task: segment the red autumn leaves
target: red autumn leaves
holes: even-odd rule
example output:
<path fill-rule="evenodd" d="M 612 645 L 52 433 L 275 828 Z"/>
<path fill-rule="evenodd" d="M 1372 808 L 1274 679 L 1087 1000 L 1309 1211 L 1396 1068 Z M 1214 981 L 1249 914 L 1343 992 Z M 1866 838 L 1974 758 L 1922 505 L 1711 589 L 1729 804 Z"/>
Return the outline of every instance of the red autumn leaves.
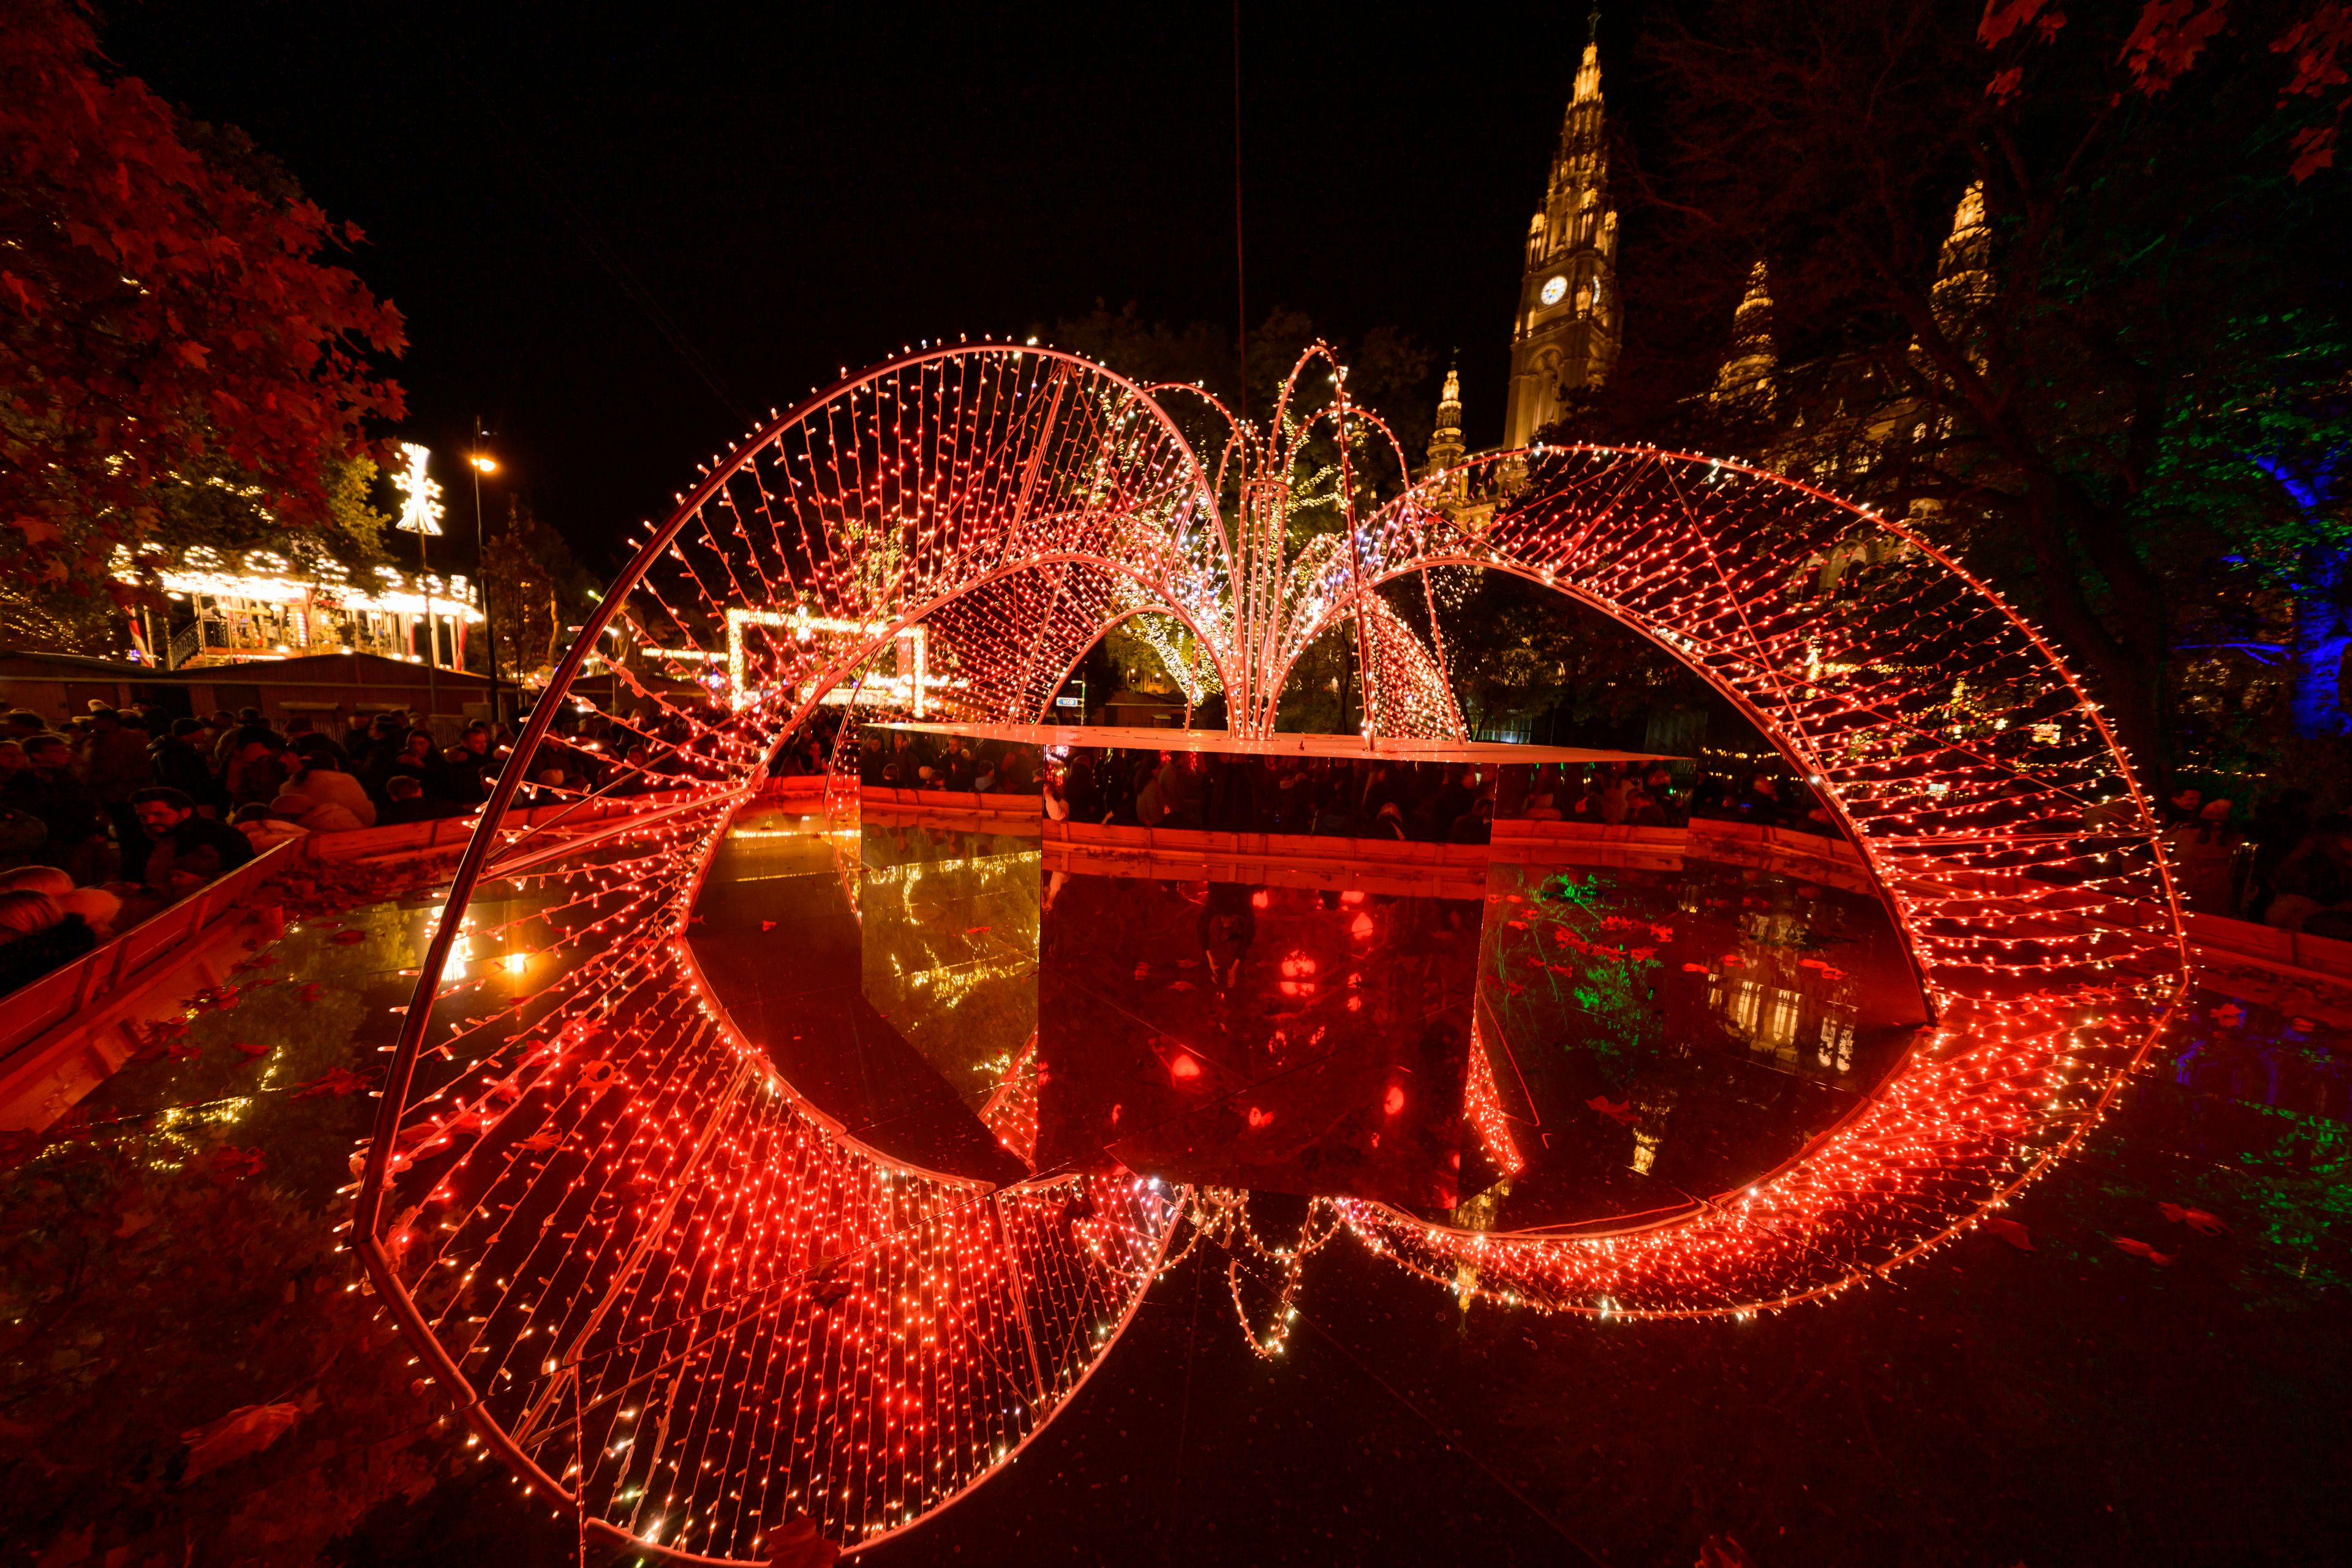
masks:
<path fill-rule="evenodd" d="M 2231 1227 L 2211 1212 L 2163 1201 L 2158 1205 L 2158 1213 L 2168 1222 L 2183 1225 L 2198 1234 L 2212 1237 L 2227 1234 Z M 2119 1236 L 2114 1239 L 2117 1248 L 2161 1266 L 2169 1266 L 2179 1260 L 2179 1253 L 2165 1253 L 2150 1244 L 2134 1237 Z"/>
<path fill-rule="evenodd" d="M 182 1478 L 183 1486 L 212 1470 L 268 1447 L 299 1419 L 300 1407 L 293 1404 L 277 1403 L 242 1406 L 214 1421 L 184 1433 L 183 1439 L 191 1448 Z"/>
<path fill-rule="evenodd" d="M 11 237 L 0 274 L 0 519 L 16 535 L 0 541 L 20 573 L 69 589 L 77 579 L 104 586 L 112 546 L 152 537 L 161 485 L 222 464 L 268 489 L 278 522 L 298 528 L 328 517 L 333 463 L 364 450 L 363 420 L 403 414 L 403 392 L 369 362 L 405 346 L 402 318 L 349 270 L 316 258 L 362 237 L 282 186 L 285 177 L 236 135 L 191 125 L 139 79 L 97 69 L 98 47 L 86 10 L 63 0 L 16 6 L 0 39 L 0 231 Z"/>
<path fill-rule="evenodd" d="M 2210 1211 L 2161 1201 L 2156 1205 L 2160 1215 L 2168 1222 L 2180 1224 L 2202 1236 L 2217 1237 L 2230 1233 L 2231 1226 Z M 2138 1237 L 2118 1235 L 2112 1239 L 2116 1249 L 2162 1267 L 2168 1267 L 2179 1261 L 2179 1251 L 2168 1252 Z M 1986 1216 L 1985 1227 L 2013 1247 L 2027 1252 L 2036 1251 L 2027 1226 L 1998 1215 Z"/>

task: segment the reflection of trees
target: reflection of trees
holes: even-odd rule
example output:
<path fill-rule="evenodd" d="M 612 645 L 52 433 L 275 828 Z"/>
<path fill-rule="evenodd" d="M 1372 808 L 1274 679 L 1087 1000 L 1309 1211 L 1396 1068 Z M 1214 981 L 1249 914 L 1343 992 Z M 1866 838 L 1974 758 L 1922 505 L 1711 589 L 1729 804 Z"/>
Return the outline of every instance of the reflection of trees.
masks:
<path fill-rule="evenodd" d="M 1507 1037 L 1533 1039 L 1536 1019 L 1547 1003 L 1553 1013 L 1572 1021 L 1555 1047 L 1598 1068 L 1602 1088 L 1622 1096 L 1644 1063 L 1662 1048 L 1664 1037 L 1654 1006 L 1660 938 L 1649 921 L 1622 912 L 1630 906 L 1611 877 L 1557 874 L 1529 884 L 1517 912 L 1504 918 L 1497 931 L 1487 978 L 1490 1001 L 1507 1019 Z"/>
<path fill-rule="evenodd" d="M 997 835 L 870 825 L 864 829 L 862 899 L 864 988 L 869 1002 L 975 1107 L 995 1089 L 1004 1069 L 1035 1030 L 1042 853 L 1034 840 Z"/>
<path fill-rule="evenodd" d="M 1902 994 L 1891 954 L 1874 942 L 1885 918 L 1875 902 L 1769 874 L 1693 861 L 1670 871 L 1496 866 L 1480 989 L 1498 1096 L 1520 1150 L 1534 1162 L 1517 1184 L 1509 1225 L 1562 1223 L 1744 1183 L 1787 1158 L 1830 1124 L 1904 1046 L 1921 1016 L 1916 990 Z M 1644 1175 L 1664 1184 L 1658 1197 L 1621 1184 Z"/>

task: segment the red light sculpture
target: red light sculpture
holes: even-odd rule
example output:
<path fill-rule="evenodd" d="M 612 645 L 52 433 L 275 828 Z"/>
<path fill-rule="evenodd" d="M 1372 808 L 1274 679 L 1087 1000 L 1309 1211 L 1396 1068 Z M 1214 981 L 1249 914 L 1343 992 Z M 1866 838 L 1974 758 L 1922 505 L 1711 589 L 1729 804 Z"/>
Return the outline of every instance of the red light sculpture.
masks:
<path fill-rule="evenodd" d="M 582 1531 L 689 1562 L 764 1563 L 779 1531 L 814 1528 L 854 1550 L 904 1530 L 1011 1459 L 1086 1380 L 1164 1264 L 1179 1220 L 1280 1261 L 1286 1304 L 1304 1256 L 1344 1225 L 1381 1254 L 1452 1289 L 1540 1309 L 1628 1315 L 1737 1313 L 1815 1299 L 1868 1279 L 1975 1222 L 2079 1139 L 2154 1037 L 2187 977 L 2181 925 L 2148 808 L 2103 716 L 2047 642 L 1985 585 L 1903 526 L 1751 467 L 1648 449 L 1539 449 L 1479 460 L 1365 513 L 1358 471 L 1385 433 L 1349 403 L 1336 363 L 1321 406 L 1234 428 L 1205 468 L 1155 392 L 1059 352 L 991 344 L 914 353 L 818 393 L 715 462 L 641 546 L 556 670 L 483 817 L 496 825 L 562 710 L 596 701 L 647 738 L 646 751 L 577 812 L 529 833 L 487 825 L 466 849 L 406 1013 L 358 1191 L 354 1245 L 427 1370 L 533 1498 L 578 1516 Z M 828 700 L 967 720 L 1035 721 L 1106 628 L 1140 612 L 1174 617 L 1216 669 L 1237 731 L 1265 733 L 1289 666 L 1316 636 L 1344 626 L 1358 638 L 1370 726 L 1386 734 L 1460 734 L 1441 661 L 1374 594 L 1438 565 L 1517 572 L 1653 638 L 1725 693 L 1812 784 L 1877 876 L 1937 1025 L 1860 1110 L 1779 1171 L 1639 1228 L 1523 1237 L 1437 1226 L 1365 1200 L 1328 1200 L 1289 1251 L 1256 1244 L 1231 1195 L 1047 1172 L 998 1189 L 884 1157 L 794 1089 L 705 990 L 685 932 L 712 850 L 776 749 Z M 1318 430 L 1335 476 L 1319 502 L 1339 522 L 1294 548 L 1300 468 Z M 1506 1170 L 1515 1162 L 1483 1051 L 1473 1050 L 1469 1115 Z M 1017 1061 L 988 1115 L 1013 1124 L 1035 1095 Z M 642 653 L 584 682 L 611 627 Z"/>

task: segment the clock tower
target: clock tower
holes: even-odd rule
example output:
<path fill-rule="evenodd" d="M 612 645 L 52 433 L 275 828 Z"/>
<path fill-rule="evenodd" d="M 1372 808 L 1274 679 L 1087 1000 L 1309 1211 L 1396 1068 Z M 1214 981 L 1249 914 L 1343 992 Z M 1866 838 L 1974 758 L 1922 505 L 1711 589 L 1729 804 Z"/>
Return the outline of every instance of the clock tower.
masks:
<path fill-rule="evenodd" d="M 1589 35 L 1551 170 L 1544 206 L 1533 216 L 1528 235 L 1521 297 L 1513 330 L 1511 368 L 1504 446 L 1526 447 L 1539 429 L 1559 417 L 1564 393 L 1603 383 L 1618 353 L 1620 321 L 1614 278 L 1618 220 L 1607 195 L 1607 154 L 1597 46 L 1598 7 L 1589 18 Z"/>

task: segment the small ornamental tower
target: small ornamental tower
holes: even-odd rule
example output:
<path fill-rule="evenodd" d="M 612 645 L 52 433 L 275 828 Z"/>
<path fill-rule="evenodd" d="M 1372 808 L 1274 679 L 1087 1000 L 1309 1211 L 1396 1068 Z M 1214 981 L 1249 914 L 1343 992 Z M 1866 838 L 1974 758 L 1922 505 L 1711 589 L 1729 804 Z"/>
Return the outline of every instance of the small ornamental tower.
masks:
<path fill-rule="evenodd" d="M 1440 396 L 1423 476 L 1424 480 L 1444 473 L 1447 477 L 1424 492 L 1427 503 L 1453 517 L 1466 495 L 1467 476 L 1460 472 L 1447 473 L 1461 465 L 1467 451 L 1463 438 L 1458 365 L 1449 364 Z"/>
<path fill-rule="evenodd" d="M 1607 195 L 1607 150 L 1597 45 L 1598 7 L 1589 16 L 1589 35 L 1552 166 L 1544 206 L 1532 217 L 1527 241 L 1521 300 L 1514 327 L 1505 446 L 1528 446 L 1537 431 L 1559 418 L 1566 392 L 1604 383 L 1617 355 L 1620 335 L 1614 274 L 1618 222 Z"/>
<path fill-rule="evenodd" d="M 1457 365 L 1450 364 L 1444 382 L 1431 439 L 1427 449 L 1428 471 L 1433 472 L 1453 467 L 1461 462 L 1466 451 L 1462 434 L 1461 404 Z"/>
<path fill-rule="evenodd" d="M 1956 208 L 1951 230 L 1940 250 L 1937 279 L 1932 288 L 1931 305 L 1939 326 L 1948 334 L 1965 336 L 1993 291 L 1990 269 L 1991 232 L 1987 220 L 1982 181 L 1969 184 Z"/>
<path fill-rule="evenodd" d="M 1778 363 L 1771 332 L 1771 306 L 1767 263 L 1760 258 L 1753 265 L 1745 293 L 1734 316 L 1732 355 L 1720 369 L 1711 397 L 1717 402 L 1736 402 L 1769 405 L 1772 395 L 1772 377 Z"/>

